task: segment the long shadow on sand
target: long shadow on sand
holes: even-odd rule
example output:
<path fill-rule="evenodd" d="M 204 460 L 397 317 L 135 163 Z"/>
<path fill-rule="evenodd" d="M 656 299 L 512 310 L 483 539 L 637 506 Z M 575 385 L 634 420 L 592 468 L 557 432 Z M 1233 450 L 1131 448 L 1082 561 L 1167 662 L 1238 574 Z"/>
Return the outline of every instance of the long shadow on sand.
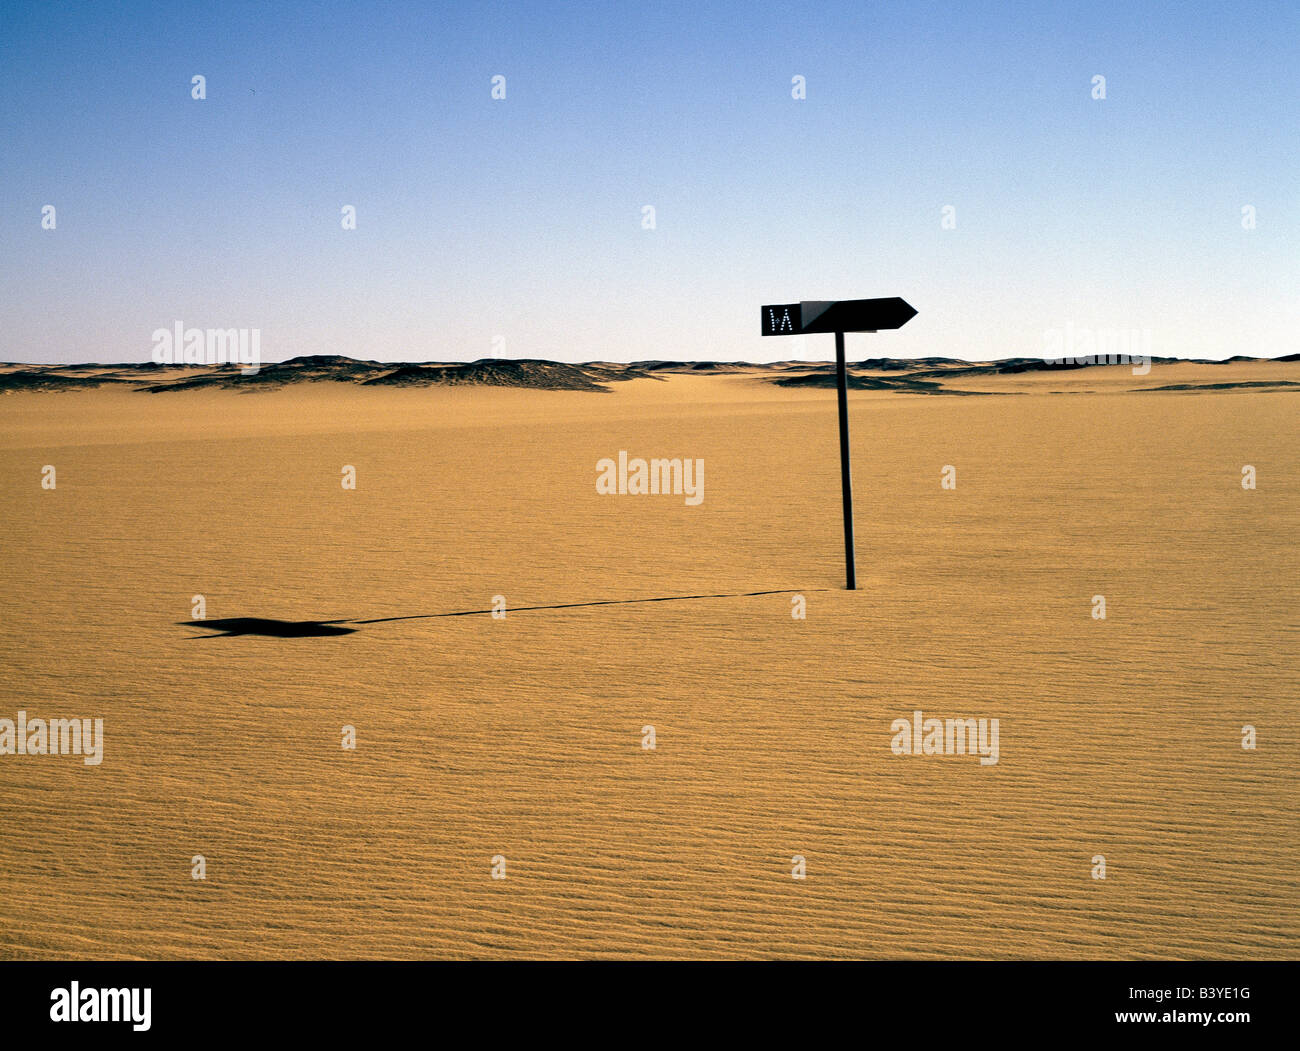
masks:
<path fill-rule="evenodd" d="M 339 621 L 285 621 L 270 619 L 245 617 L 177 622 L 185 626 L 209 629 L 219 633 L 211 635 L 192 636 L 196 638 L 212 638 L 251 635 L 280 638 L 294 638 L 336 636 L 353 633 L 358 629 L 338 626 Z"/>
<path fill-rule="evenodd" d="M 213 630 L 219 634 L 197 636 L 193 638 L 212 638 L 251 635 L 279 638 L 296 638 L 338 636 L 357 632 L 358 628 L 338 626 L 346 624 L 374 624 L 417 619 L 433 619 L 491 614 L 494 610 L 485 609 L 367 619 L 318 621 L 289 621 L 246 617 L 178 622 L 183 626 Z M 600 606 L 637 604 L 822 592 L 831 589 L 788 589 L 767 591 L 672 596 L 638 599 L 608 600 L 508 608 L 509 613 L 528 611 L 553 610 Z"/>

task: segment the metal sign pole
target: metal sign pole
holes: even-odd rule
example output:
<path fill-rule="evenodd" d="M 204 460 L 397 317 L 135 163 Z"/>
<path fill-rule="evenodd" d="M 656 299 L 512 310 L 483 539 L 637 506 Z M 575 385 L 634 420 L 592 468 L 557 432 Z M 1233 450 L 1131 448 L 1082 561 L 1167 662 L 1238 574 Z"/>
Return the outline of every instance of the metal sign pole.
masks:
<path fill-rule="evenodd" d="M 835 336 L 839 421 L 839 434 L 842 484 L 847 590 L 856 590 L 855 550 L 850 461 L 846 362 L 844 333 L 837 331 Z"/>
<path fill-rule="evenodd" d="M 767 305 L 761 306 L 761 336 L 784 336 L 815 333 L 834 333 L 836 342 L 836 374 L 838 393 L 839 430 L 847 585 L 847 590 L 856 590 L 856 577 L 847 398 L 847 376 L 844 337 L 845 331 L 868 332 L 899 329 L 917 314 L 916 309 L 899 297 L 836 301 L 801 301 L 797 303 Z"/>

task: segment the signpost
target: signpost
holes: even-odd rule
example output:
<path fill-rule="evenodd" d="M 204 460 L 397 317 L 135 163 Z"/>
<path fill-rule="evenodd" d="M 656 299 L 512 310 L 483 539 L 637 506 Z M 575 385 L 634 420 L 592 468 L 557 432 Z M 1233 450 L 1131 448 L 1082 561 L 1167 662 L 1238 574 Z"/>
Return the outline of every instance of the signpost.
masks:
<path fill-rule="evenodd" d="M 918 312 L 900 297 L 840 301 L 805 301 L 789 304 L 766 305 L 761 308 L 762 336 L 796 335 L 833 332 L 835 336 L 839 423 L 847 585 L 848 590 L 856 590 L 856 581 L 847 406 L 847 379 L 844 342 L 844 332 L 873 332 L 900 328 Z"/>

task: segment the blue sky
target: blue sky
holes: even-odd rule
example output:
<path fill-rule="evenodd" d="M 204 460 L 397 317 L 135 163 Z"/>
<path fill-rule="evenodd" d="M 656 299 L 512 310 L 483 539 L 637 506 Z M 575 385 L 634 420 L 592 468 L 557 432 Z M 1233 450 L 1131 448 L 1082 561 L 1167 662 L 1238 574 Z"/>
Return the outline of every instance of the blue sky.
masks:
<path fill-rule="evenodd" d="M 899 333 L 850 337 L 850 356 L 1041 356 L 1048 328 L 1150 329 L 1153 354 L 1208 357 L 1300 351 L 1300 149 L 1300 4 L 1281 3 L 794 3 L 530 4 L 0 3 L 0 360 L 147 361 L 157 327 L 259 327 L 267 360 L 321 352 L 396 360 L 470 360 L 495 354 L 573 360 L 826 358 L 831 337 L 809 337 L 805 348 L 757 336 L 762 302 L 903 295 L 920 314 Z M 342 206 L 357 208 L 357 230 L 341 229 Z M 41 229 L 42 206 L 56 206 L 57 229 Z M 206 100 L 191 99 L 193 75 L 206 77 Z M 506 99 L 491 99 L 493 75 L 506 76 Z M 1095 74 L 1106 77 L 1106 100 L 1090 97 Z M 793 76 L 806 77 L 806 99 L 791 98 Z M 655 229 L 642 229 L 642 206 L 655 207 Z M 1242 229 L 1243 206 L 1256 208 L 1256 228 Z M 956 229 L 941 228 L 945 205 L 955 207 Z"/>

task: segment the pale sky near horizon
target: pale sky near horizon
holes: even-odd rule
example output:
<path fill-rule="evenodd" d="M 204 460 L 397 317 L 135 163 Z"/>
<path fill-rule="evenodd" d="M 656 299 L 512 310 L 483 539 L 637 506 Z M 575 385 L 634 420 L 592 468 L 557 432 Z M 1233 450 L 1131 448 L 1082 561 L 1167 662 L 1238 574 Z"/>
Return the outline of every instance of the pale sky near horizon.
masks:
<path fill-rule="evenodd" d="M 850 337 L 849 356 L 1041 357 L 1047 329 L 1149 330 L 1153 355 L 1186 357 L 1275 356 L 1298 351 L 1300 4 L 1285 2 L 549 4 L 0 3 L 0 361 L 148 361 L 158 327 L 260 328 L 265 360 L 329 353 L 392 360 L 470 360 L 491 356 L 592 360 L 828 358 L 831 336 L 808 337 L 805 346 L 758 336 L 761 303 L 899 295 L 920 313 L 900 332 Z M 357 229 L 341 229 L 343 206 L 356 207 Z M 191 98 L 192 76 L 206 77 L 206 99 Z M 495 74 L 506 77 L 506 99 L 490 97 Z M 56 229 L 42 229 L 43 206 L 56 207 Z M 792 98 L 792 77 L 806 78 L 806 99 Z M 1105 76 L 1105 100 L 1093 99 L 1093 76 Z M 643 206 L 654 207 L 655 229 L 643 229 Z M 944 206 L 955 208 L 956 228 L 942 226 Z"/>

